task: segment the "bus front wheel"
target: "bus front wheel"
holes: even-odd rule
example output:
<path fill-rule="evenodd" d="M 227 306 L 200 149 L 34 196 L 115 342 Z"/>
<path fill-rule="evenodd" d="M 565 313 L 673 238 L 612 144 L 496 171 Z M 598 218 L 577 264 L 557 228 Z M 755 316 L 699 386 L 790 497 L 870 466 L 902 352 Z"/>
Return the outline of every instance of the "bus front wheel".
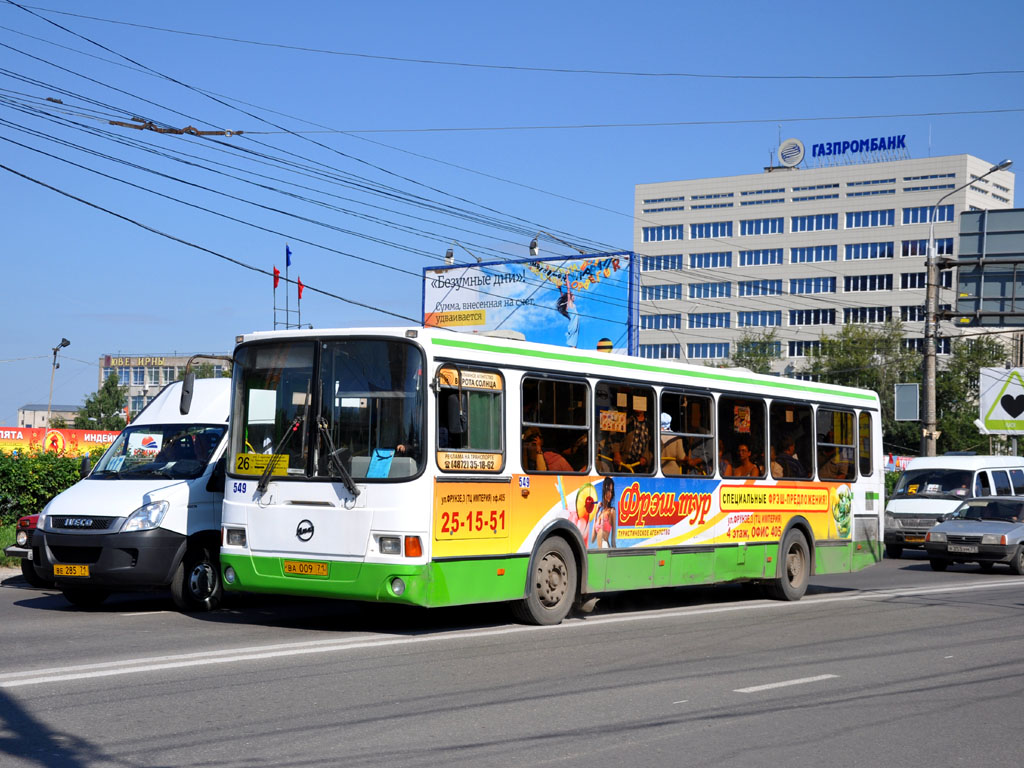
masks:
<path fill-rule="evenodd" d="M 541 625 L 554 625 L 560 623 L 568 613 L 576 597 L 577 585 L 577 571 L 575 558 L 569 545 L 564 539 L 554 536 L 544 541 L 531 560 L 525 598 L 515 604 L 515 613 L 518 619 L 526 623 Z"/>
<path fill-rule="evenodd" d="M 778 576 L 766 585 L 769 596 L 775 599 L 789 601 L 799 600 L 805 593 L 808 585 L 811 559 L 806 538 L 799 530 L 791 529 L 784 536 L 778 555 Z"/>

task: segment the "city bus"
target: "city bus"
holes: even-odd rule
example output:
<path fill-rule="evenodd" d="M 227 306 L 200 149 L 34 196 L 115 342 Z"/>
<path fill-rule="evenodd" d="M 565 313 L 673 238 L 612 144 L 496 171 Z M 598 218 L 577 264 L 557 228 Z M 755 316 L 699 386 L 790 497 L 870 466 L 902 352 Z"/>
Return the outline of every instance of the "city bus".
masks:
<path fill-rule="evenodd" d="M 221 554 L 222 580 L 227 591 L 324 597 L 433 607 L 507 601 L 525 623 L 554 624 L 605 592 L 747 581 L 780 600 L 800 600 L 812 575 L 856 571 L 880 560 L 884 524 L 880 402 L 875 392 L 753 373 L 743 368 L 714 368 L 430 328 L 416 327 L 256 332 L 236 338 Z"/>

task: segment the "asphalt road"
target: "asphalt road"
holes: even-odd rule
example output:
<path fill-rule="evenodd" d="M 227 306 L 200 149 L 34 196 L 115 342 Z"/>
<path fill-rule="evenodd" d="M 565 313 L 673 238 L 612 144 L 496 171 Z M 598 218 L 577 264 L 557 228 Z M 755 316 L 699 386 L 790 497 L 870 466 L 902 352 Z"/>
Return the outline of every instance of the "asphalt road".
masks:
<path fill-rule="evenodd" d="M 757 599 L 739 588 L 667 590 L 603 599 L 592 614 L 547 629 L 512 624 L 502 606 L 431 611 L 385 609 L 342 602 L 245 598 L 214 614 L 186 616 L 174 612 L 168 595 L 120 595 L 98 612 L 72 610 L 58 593 L 28 589 L 12 570 L 0 585 L 0 766 L 298 766 L 667 765 L 708 766 L 811 764 L 826 766 L 1006 766 L 1019 764 L 1018 726 L 1024 666 L 1020 651 L 1024 620 L 1023 580 L 1001 569 L 986 575 L 967 565 L 936 573 L 914 555 L 855 574 L 816 578 L 806 598 L 795 604 Z"/>

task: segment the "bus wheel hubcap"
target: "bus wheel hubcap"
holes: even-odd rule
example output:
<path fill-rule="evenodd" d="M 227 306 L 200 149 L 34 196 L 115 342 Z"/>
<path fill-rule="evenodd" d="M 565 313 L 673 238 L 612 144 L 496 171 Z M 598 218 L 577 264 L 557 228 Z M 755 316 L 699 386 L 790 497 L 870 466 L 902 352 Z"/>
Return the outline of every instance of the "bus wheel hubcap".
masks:
<path fill-rule="evenodd" d="M 549 607 L 559 604 L 566 594 L 568 581 L 567 567 L 559 556 L 553 553 L 548 553 L 542 558 L 539 569 L 538 587 L 540 600 L 544 605 Z"/>
<path fill-rule="evenodd" d="M 799 550 L 794 550 L 788 553 L 787 558 L 787 575 L 791 584 L 799 584 L 803 578 L 803 560 L 802 555 Z"/>

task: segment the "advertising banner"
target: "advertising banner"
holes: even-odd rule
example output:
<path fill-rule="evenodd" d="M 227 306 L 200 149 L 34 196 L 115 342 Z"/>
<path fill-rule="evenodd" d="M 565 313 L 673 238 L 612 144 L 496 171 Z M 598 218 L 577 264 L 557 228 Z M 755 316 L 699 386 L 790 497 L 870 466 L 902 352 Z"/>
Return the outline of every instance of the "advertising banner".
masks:
<path fill-rule="evenodd" d="M 636 354 L 636 307 L 635 284 L 636 257 L 631 251 L 571 257 L 555 257 L 424 269 L 423 324 L 429 327 L 445 327 L 460 331 L 509 331 L 522 333 L 526 340 L 585 349 L 595 349 L 603 341 L 618 352 Z"/>
<path fill-rule="evenodd" d="M 63 456 L 77 456 L 89 453 L 98 448 L 106 448 L 120 433 L 116 431 L 32 428 L 0 428 L 0 451 L 8 454 L 22 452 L 32 453 L 46 451 L 56 453 Z"/>
<path fill-rule="evenodd" d="M 1024 368 L 1010 368 L 995 367 L 980 369 L 980 388 L 979 393 L 980 417 L 987 432 L 991 434 L 1017 435 L 1024 433 Z"/>

